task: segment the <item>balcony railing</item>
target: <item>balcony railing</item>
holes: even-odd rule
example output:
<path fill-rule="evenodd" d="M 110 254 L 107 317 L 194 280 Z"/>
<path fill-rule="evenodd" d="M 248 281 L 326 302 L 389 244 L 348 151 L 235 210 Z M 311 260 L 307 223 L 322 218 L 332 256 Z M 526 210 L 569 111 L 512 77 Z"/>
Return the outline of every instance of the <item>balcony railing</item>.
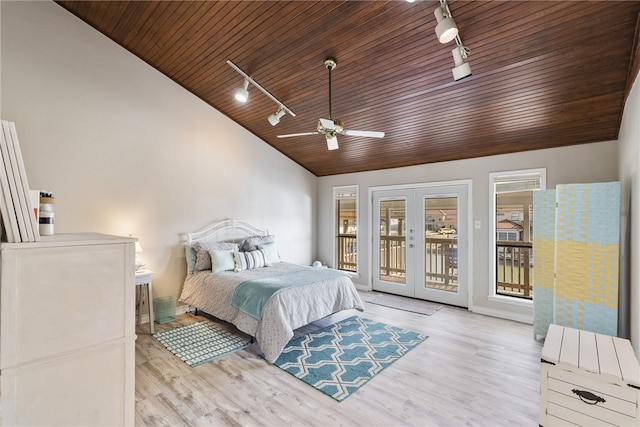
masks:
<path fill-rule="evenodd" d="M 500 295 L 513 296 L 529 299 L 533 297 L 532 285 L 533 269 L 532 244 L 527 242 L 498 241 L 496 245 L 496 293 Z M 458 242 L 456 238 L 428 237 L 425 240 L 425 286 L 432 288 L 457 291 L 458 281 Z M 406 275 L 406 236 L 381 236 L 380 249 L 380 279 L 396 282 L 404 282 Z M 338 269 L 355 272 L 357 267 L 357 241 L 355 235 L 341 233 L 338 237 Z"/>
<path fill-rule="evenodd" d="M 355 234 L 338 234 L 338 269 L 353 272 L 357 272 L 357 242 Z"/>
<path fill-rule="evenodd" d="M 458 282 L 457 271 L 458 264 L 457 249 L 457 239 L 450 237 L 427 237 L 425 243 L 425 286 L 452 291 L 457 291 Z M 381 236 L 380 249 L 380 279 L 388 281 L 404 283 L 406 275 L 406 236 Z M 355 235 L 339 234 L 338 239 L 338 268 L 347 271 L 355 271 L 356 265 L 357 248 Z"/>
<path fill-rule="evenodd" d="M 533 298 L 532 282 L 533 284 L 533 250 L 531 242 L 499 241 L 496 244 L 496 293 L 500 295 L 514 296 L 529 299 Z"/>

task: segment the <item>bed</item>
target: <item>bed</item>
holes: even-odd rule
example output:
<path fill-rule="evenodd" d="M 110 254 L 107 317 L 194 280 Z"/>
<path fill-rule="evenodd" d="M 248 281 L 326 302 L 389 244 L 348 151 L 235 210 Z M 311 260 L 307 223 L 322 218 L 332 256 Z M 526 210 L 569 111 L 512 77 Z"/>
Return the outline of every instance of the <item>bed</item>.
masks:
<path fill-rule="evenodd" d="M 280 260 L 277 249 L 277 240 L 266 229 L 258 228 L 244 221 L 226 220 L 185 235 L 184 241 L 187 264 L 187 274 L 179 300 L 208 314 L 235 325 L 239 330 L 252 336 L 259 345 L 266 360 L 273 363 L 293 336 L 295 329 L 340 311 L 352 309 L 364 311 L 364 306 L 349 276 L 339 270 L 298 265 Z"/>

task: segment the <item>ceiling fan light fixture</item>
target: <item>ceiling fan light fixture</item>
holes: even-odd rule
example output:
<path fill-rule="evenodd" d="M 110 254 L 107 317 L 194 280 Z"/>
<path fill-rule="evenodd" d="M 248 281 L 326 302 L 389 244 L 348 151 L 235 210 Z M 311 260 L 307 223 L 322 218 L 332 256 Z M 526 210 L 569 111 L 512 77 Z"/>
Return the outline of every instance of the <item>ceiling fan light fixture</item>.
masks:
<path fill-rule="evenodd" d="M 338 145 L 338 141 L 336 136 L 335 133 L 331 132 L 325 134 L 327 145 L 328 150 L 335 150 L 339 148 Z"/>
<path fill-rule="evenodd" d="M 268 119 L 269 123 L 273 126 L 277 126 L 275 125 L 279 124 L 281 118 L 285 115 L 285 111 L 282 107 L 278 107 L 280 108 L 274 113 L 268 116 Z"/>
<path fill-rule="evenodd" d="M 235 92 L 234 93 L 234 97 L 238 102 L 245 103 L 247 102 L 249 95 L 248 90 L 249 80 L 245 79 L 242 87 L 241 88 L 237 88 Z"/>
<path fill-rule="evenodd" d="M 438 23 L 437 24 L 435 30 L 436 35 L 440 43 L 447 43 L 453 40 L 458 34 L 458 30 L 457 25 L 452 17 L 448 11 L 448 8 L 445 2 L 444 7 L 440 6 L 435 9 L 434 14 Z"/>
<path fill-rule="evenodd" d="M 467 55 L 465 47 L 461 45 L 453 49 L 452 52 L 453 57 L 455 66 L 452 70 L 453 77 L 455 81 L 457 81 L 469 76 L 472 74 L 471 68 L 469 63 L 465 61 L 466 55 Z"/>

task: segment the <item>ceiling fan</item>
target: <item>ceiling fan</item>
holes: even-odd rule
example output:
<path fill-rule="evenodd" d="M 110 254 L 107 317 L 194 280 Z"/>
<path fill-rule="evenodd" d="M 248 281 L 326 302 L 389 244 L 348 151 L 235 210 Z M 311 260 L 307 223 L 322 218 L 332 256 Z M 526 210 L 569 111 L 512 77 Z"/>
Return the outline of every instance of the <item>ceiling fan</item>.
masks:
<path fill-rule="evenodd" d="M 327 143 L 328 150 L 333 150 L 338 149 L 337 135 L 368 137 L 383 138 L 385 134 L 384 132 L 369 131 L 349 130 L 344 129 L 342 121 L 338 119 L 332 119 L 331 106 L 331 71 L 336 68 L 338 62 L 333 58 L 329 57 L 324 62 L 325 67 L 329 70 L 329 119 L 320 118 L 317 125 L 317 131 L 311 132 L 282 135 L 278 135 L 277 138 L 282 138 L 302 136 L 321 134 L 325 136 Z"/>

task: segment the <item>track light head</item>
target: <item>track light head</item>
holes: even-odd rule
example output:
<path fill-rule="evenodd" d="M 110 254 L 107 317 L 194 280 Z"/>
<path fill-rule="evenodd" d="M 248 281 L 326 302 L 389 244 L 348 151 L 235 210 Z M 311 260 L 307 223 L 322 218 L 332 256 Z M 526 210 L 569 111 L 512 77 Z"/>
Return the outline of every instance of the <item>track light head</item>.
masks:
<path fill-rule="evenodd" d="M 455 67 L 451 70 L 455 81 L 457 81 L 469 76 L 472 74 L 471 68 L 468 62 L 465 61 L 467 54 L 466 48 L 461 45 L 453 49 L 452 53 L 454 60 Z"/>
<path fill-rule="evenodd" d="M 434 14 L 437 21 L 437 25 L 435 29 L 435 32 L 440 43 L 447 43 L 451 41 L 456 37 L 458 33 L 458 29 L 456 24 L 453 18 L 448 12 L 445 3 L 445 8 L 440 6 L 435 9 Z"/>
<path fill-rule="evenodd" d="M 275 126 L 279 123 L 281 118 L 285 115 L 285 112 L 283 108 L 279 106 L 279 109 L 274 113 L 270 115 L 269 115 L 268 119 L 269 123 L 273 126 Z"/>
<path fill-rule="evenodd" d="M 244 86 L 235 90 L 234 96 L 236 100 L 242 103 L 246 103 L 248 99 L 249 95 L 248 90 L 249 80 L 245 78 L 243 85 Z"/>

